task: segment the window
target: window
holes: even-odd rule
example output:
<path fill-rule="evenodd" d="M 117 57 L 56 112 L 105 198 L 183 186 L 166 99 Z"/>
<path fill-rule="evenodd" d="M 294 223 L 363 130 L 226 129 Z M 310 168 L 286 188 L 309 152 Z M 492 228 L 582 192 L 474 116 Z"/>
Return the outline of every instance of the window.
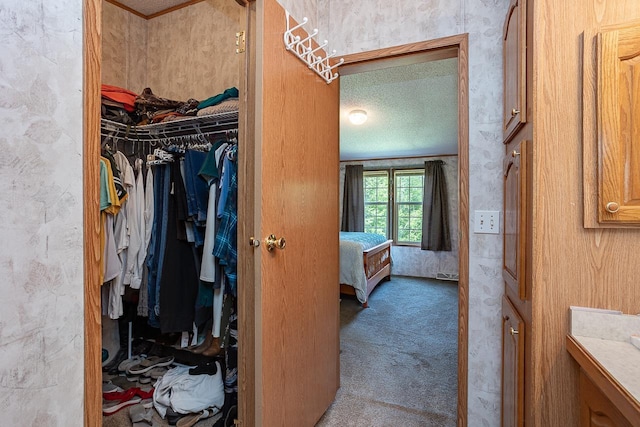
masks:
<path fill-rule="evenodd" d="M 422 233 L 422 207 L 424 179 L 424 169 L 408 169 L 398 170 L 390 169 L 387 170 L 364 171 L 365 224 L 365 232 L 377 233 L 384 235 L 388 238 L 393 239 L 396 244 L 407 245 L 415 245 L 421 243 Z"/>
<path fill-rule="evenodd" d="M 365 207 L 365 226 L 364 231 L 368 233 L 376 233 L 389 237 L 389 175 L 388 171 L 363 172 L 363 179 Z"/>

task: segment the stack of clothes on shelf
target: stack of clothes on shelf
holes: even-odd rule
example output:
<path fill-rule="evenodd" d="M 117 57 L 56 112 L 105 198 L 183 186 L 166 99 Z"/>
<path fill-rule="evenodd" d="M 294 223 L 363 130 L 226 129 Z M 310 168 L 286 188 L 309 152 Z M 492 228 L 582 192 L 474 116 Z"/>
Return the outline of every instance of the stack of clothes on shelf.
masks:
<path fill-rule="evenodd" d="M 150 88 L 146 88 L 139 94 L 117 86 L 103 84 L 101 91 L 101 108 L 102 118 L 128 125 L 142 125 L 165 122 L 192 116 L 210 115 L 237 111 L 239 103 L 237 88 L 233 87 L 227 89 L 223 92 L 210 97 L 202 101 L 191 98 L 186 101 L 171 100 L 155 95 Z"/>

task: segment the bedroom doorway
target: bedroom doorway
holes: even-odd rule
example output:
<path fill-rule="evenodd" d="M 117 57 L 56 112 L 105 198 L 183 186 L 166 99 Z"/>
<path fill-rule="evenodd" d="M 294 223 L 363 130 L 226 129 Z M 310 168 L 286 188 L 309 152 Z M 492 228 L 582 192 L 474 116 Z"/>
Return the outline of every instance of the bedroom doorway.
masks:
<path fill-rule="evenodd" d="M 468 203 L 468 67 L 467 62 L 468 43 L 467 34 L 344 56 L 344 65 L 340 68 L 341 82 L 341 166 L 340 202 L 342 199 L 345 164 L 363 164 L 365 179 L 385 176 L 382 182 L 396 182 L 398 175 L 409 174 L 424 167 L 424 160 L 443 160 L 450 201 L 449 210 L 455 212 L 451 219 L 455 226 L 451 227 L 452 249 L 456 255 L 453 261 L 445 254 L 439 256 L 437 272 L 424 274 L 425 266 L 414 265 L 433 263 L 433 259 L 415 258 L 395 267 L 398 262 L 394 259 L 393 274 L 435 277 L 446 280 L 457 279 L 457 283 L 409 277 L 392 278 L 390 283 L 383 283 L 372 293 L 371 305 L 375 300 L 376 292 L 385 298 L 394 298 L 393 287 L 409 292 L 417 287 L 427 287 L 452 304 L 457 304 L 457 312 L 451 320 L 457 324 L 449 332 L 457 335 L 457 379 L 450 378 L 450 382 L 457 382 L 457 406 L 454 421 L 466 426 L 467 411 L 468 319 L 469 220 Z M 387 237 L 398 241 L 398 223 L 401 217 L 396 204 L 389 202 L 385 212 Z M 356 317 L 364 310 L 356 306 L 356 310 L 342 310 L 342 334 L 354 328 Z M 420 246 L 400 243 L 393 246 L 392 254 L 401 258 L 411 257 L 420 252 Z M 445 93 L 448 87 L 453 100 L 444 106 L 437 98 L 429 98 L 436 108 L 427 108 L 417 99 L 427 93 L 432 97 Z M 420 147 L 419 139 L 430 139 L 414 128 L 424 127 L 430 119 L 432 124 L 430 129 L 436 142 L 429 147 Z M 367 134 L 366 125 L 352 126 L 344 133 L 342 122 L 348 120 L 349 112 L 372 124 Z M 431 79 L 432 87 L 426 91 L 416 86 L 424 76 Z M 406 119 L 415 125 L 407 125 L 408 129 L 394 129 L 394 120 L 401 121 Z M 398 369 L 414 370 L 415 366 L 402 366 L 402 359 L 391 356 Z M 391 340 L 374 336 L 372 341 L 385 345 L 394 345 Z M 375 100 L 369 105 L 364 105 L 357 100 L 369 96 Z M 342 146 L 344 136 L 356 141 L 346 148 Z M 345 366 L 340 369 L 367 370 L 363 367 Z M 338 399 L 355 399 L 355 397 L 338 393 Z M 414 385 L 409 379 L 406 383 L 407 394 Z M 367 356 L 368 362 L 375 363 L 375 353 Z M 383 128 L 396 133 L 391 136 L 384 136 Z M 322 426 L 324 418 L 331 417 L 331 408 L 318 425 Z M 345 87 L 352 92 L 344 100 Z M 384 309 L 381 301 L 377 307 L 365 310 Z M 412 358 L 420 360 L 422 354 L 412 354 Z M 374 399 L 375 390 L 370 390 L 370 396 Z M 403 145 L 397 142 L 404 139 L 408 144 Z M 423 357 L 423 362 L 428 365 L 430 361 Z M 367 369 L 375 371 L 371 365 Z M 450 88 L 453 83 L 453 96 Z"/>

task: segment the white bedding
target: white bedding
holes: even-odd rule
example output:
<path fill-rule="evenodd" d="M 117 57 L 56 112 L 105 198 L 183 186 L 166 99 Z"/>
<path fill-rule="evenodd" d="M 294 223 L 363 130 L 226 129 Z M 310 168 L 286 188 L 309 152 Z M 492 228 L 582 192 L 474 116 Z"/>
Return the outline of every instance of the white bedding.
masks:
<path fill-rule="evenodd" d="M 366 275 L 364 270 L 363 255 L 363 251 L 371 248 L 387 240 L 384 236 L 375 235 L 364 233 L 350 233 L 340 232 L 340 283 L 350 285 L 354 287 L 357 299 L 364 304 L 367 300 L 367 296 Z"/>

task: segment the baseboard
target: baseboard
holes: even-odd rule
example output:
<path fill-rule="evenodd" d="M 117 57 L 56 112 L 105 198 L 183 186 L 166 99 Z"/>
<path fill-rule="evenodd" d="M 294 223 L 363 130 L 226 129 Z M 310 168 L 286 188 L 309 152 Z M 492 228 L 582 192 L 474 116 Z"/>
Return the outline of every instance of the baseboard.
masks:
<path fill-rule="evenodd" d="M 448 273 L 438 272 L 436 275 L 436 279 L 443 280 L 458 281 L 459 279 L 459 274 L 457 273 Z"/>

